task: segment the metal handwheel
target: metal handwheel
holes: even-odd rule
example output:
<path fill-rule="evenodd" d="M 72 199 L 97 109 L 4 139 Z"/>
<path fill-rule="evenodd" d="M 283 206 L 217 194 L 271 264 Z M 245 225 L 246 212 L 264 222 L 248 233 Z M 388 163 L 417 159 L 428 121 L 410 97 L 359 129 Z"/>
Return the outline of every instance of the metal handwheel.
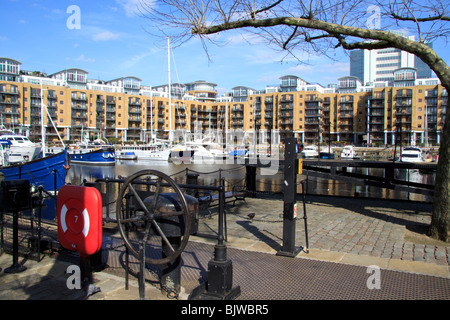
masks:
<path fill-rule="evenodd" d="M 145 258 L 145 263 L 157 265 L 171 263 L 182 253 L 189 239 L 191 224 L 191 217 L 185 197 L 175 181 L 165 174 L 155 170 L 143 170 L 132 175 L 125 181 L 118 194 L 116 209 L 118 227 L 125 244 L 134 257 L 139 258 L 139 243 L 144 244 Z M 167 210 L 167 207 L 157 205 L 170 202 L 170 206 L 176 210 Z"/>

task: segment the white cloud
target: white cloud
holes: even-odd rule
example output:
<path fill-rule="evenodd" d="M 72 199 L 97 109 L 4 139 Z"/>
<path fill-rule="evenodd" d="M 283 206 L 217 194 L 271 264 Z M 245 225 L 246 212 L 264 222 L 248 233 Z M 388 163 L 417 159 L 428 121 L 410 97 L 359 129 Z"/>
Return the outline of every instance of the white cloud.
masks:
<path fill-rule="evenodd" d="M 300 64 L 295 66 L 294 66 L 287 69 L 288 72 L 291 73 L 311 74 L 315 72 L 316 72 L 317 67 L 311 65 L 305 64 Z"/>
<path fill-rule="evenodd" d="M 142 54 L 136 55 L 134 56 L 125 61 L 122 66 L 123 66 L 124 69 L 129 69 L 135 66 L 139 63 L 144 59 L 148 57 L 153 54 L 151 52 L 147 52 Z"/>
<path fill-rule="evenodd" d="M 84 54 L 82 54 L 78 57 L 73 59 L 74 61 L 81 62 L 93 63 L 97 61 L 96 60 L 91 58 L 87 58 Z"/>
<path fill-rule="evenodd" d="M 112 31 L 103 31 L 94 35 L 93 38 L 94 41 L 106 41 L 118 39 L 120 36 L 120 34 L 111 32 Z"/>
<path fill-rule="evenodd" d="M 139 15 L 140 11 L 139 9 L 141 5 L 141 0 L 116 0 L 116 2 L 124 8 L 127 17 L 133 17 L 137 15 Z M 144 1 L 144 5 L 147 6 L 147 5 L 152 6 L 154 2 L 155 1 Z"/>

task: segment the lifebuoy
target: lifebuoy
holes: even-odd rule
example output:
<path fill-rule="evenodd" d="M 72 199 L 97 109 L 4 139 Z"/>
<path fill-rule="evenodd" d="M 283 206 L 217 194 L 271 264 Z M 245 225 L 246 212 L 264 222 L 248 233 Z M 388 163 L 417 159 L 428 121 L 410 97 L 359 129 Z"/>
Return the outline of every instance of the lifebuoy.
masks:
<path fill-rule="evenodd" d="M 99 191 L 93 187 L 75 186 L 63 186 L 59 191 L 57 202 L 58 232 L 58 237 L 61 244 L 64 248 L 73 251 L 77 251 L 83 256 L 89 256 L 99 251 L 102 244 L 102 199 Z"/>
<path fill-rule="evenodd" d="M 76 210 L 71 209 L 69 215 L 66 215 L 69 211 L 65 203 L 61 210 L 60 217 L 61 221 L 61 225 L 63 232 L 67 232 L 70 227 L 70 232 L 77 234 L 81 232 L 85 238 L 88 236 L 90 227 L 90 220 L 88 211 L 85 208 L 80 215 L 79 211 L 74 211 Z"/>

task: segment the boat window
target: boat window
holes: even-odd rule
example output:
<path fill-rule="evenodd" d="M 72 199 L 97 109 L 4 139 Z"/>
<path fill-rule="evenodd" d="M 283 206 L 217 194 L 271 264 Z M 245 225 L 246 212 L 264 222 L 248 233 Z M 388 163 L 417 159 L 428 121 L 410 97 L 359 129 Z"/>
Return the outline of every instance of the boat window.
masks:
<path fill-rule="evenodd" d="M 417 154 L 403 154 L 403 157 L 408 158 L 417 158 L 420 156 Z"/>

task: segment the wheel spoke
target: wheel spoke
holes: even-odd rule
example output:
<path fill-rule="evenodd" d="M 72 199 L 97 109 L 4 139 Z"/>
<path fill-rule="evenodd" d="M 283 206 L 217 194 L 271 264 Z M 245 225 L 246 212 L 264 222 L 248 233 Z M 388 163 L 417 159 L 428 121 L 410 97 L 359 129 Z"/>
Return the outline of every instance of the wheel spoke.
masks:
<path fill-rule="evenodd" d="M 152 223 L 155 228 L 161 237 L 164 242 L 169 248 L 169 250 L 173 253 L 171 254 L 175 253 L 175 249 L 174 249 L 169 241 L 162 230 L 158 224 L 154 219 L 152 222 Z"/>
<path fill-rule="evenodd" d="M 183 211 L 174 211 L 176 212 L 172 212 L 158 213 L 153 216 L 155 220 L 156 219 L 162 219 L 177 216 L 181 216 L 185 214 Z"/>
<path fill-rule="evenodd" d="M 121 223 L 124 224 L 136 222 L 144 222 L 149 220 L 150 219 L 146 216 L 137 216 L 135 217 L 134 217 L 123 219 L 120 220 Z"/>
<path fill-rule="evenodd" d="M 161 181 L 162 181 L 161 177 L 158 177 L 158 181 L 156 187 L 155 194 L 154 192 L 151 210 L 154 213 L 156 210 L 156 204 L 159 194 L 161 185 Z M 144 236 L 145 242 L 147 242 L 149 238 L 150 234 L 151 224 L 147 224 Z M 153 213 L 150 222 L 151 220 L 152 224 L 155 224 L 154 215 Z M 158 225 L 157 231 L 160 233 L 162 232 Z"/>
<path fill-rule="evenodd" d="M 129 187 L 142 209 L 144 210 L 145 214 L 151 218 L 152 216 L 151 212 L 149 211 L 140 197 L 132 185 L 131 183 L 129 186 Z"/>
<path fill-rule="evenodd" d="M 162 258 L 156 258 L 146 257 L 146 263 L 153 264 L 164 264 L 173 262 L 182 252 L 186 245 L 188 240 L 191 221 L 188 205 L 181 190 L 173 180 L 167 175 L 161 172 L 149 169 L 134 174 L 128 178 L 120 189 L 116 209 L 117 218 L 119 230 L 126 246 L 135 257 L 139 257 L 134 244 L 135 240 L 143 241 L 145 246 L 154 246 L 159 237 L 166 256 Z M 164 208 L 158 208 L 163 203 L 157 203 L 166 187 L 172 188 L 167 192 L 175 191 L 178 195 L 181 206 L 177 211 L 165 212 Z M 172 220 L 177 220 L 184 221 L 184 229 L 180 231 L 182 239 L 179 246 L 171 243 L 168 236 L 164 233 L 165 227 L 165 223 L 172 223 Z M 140 187 L 143 185 L 153 186 L 145 190 Z M 131 233 L 129 233 L 128 226 L 131 226 Z M 157 244 L 155 249 L 161 247 Z M 128 207 L 128 203 L 133 206 Z M 125 203 L 122 198 L 127 201 Z M 129 212 L 132 216 L 128 216 Z"/>

